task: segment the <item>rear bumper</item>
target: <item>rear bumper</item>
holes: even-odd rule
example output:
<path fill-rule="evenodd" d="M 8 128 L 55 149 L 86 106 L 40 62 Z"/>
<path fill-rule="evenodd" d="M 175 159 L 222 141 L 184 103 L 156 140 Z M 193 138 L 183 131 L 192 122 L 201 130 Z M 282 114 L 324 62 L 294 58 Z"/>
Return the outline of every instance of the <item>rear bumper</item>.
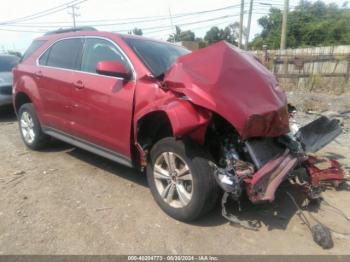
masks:
<path fill-rule="evenodd" d="M 4 95 L 0 94 L 0 106 L 11 105 L 12 103 L 12 95 Z"/>

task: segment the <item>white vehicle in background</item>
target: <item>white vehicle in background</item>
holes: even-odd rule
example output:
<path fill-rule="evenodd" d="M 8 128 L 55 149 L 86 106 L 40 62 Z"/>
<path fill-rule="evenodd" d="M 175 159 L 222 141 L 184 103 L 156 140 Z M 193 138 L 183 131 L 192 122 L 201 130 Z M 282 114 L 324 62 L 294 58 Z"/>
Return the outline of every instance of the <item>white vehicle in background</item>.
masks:
<path fill-rule="evenodd" d="M 11 105 L 12 103 L 12 68 L 19 62 L 20 58 L 14 55 L 4 54 L 0 54 L 0 106 Z"/>

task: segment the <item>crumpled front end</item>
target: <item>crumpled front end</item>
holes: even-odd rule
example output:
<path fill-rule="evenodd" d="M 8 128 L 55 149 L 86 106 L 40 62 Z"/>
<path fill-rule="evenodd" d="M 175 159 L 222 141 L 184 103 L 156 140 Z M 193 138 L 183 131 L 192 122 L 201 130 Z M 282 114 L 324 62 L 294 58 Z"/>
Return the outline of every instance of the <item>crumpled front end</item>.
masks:
<path fill-rule="evenodd" d="M 337 122 L 323 117 L 299 129 L 294 123 L 293 116 L 284 93 L 279 87 L 274 75 L 263 66 L 254 56 L 223 41 L 178 58 L 171 68 L 164 75 L 163 84 L 165 88 L 170 90 L 195 105 L 211 112 L 211 123 L 207 123 L 206 140 L 204 144 L 215 159 L 212 164 L 216 180 L 223 190 L 234 199 L 238 200 L 243 192 L 247 192 L 249 199 L 254 203 L 274 201 L 276 191 L 282 182 L 288 180 L 299 186 L 312 198 L 317 198 L 319 189 L 323 181 L 335 179 L 339 182 L 344 181 L 344 174 L 333 159 L 330 163 L 330 168 L 320 169 L 316 167 L 317 160 L 309 156 L 309 152 L 315 152 L 326 145 L 341 133 L 341 128 Z M 304 167 L 307 173 L 306 177 L 296 177 L 292 171 L 298 167 Z"/>
<path fill-rule="evenodd" d="M 242 192 L 246 192 L 251 202 L 255 203 L 268 202 L 274 201 L 276 191 L 283 182 L 287 180 L 292 184 L 299 187 L 310 199 L 319 199 L 322 189 L 328 186 L 338 187 L 346 181 L 344 171 L 336 160 L 318 157 L 312 154 L 326 145 L 337 137 L 341 132 L 341 128 L 336 120 L 330 120 L 325 117 L 321 117 L 299 129 L 292 128 L 293 132 L 274 138 L 253 138 L 245 140 L 241 145 L 243 154 L 238 154 L 232 145 L 227 145 L 226 154 L 226 167 L 219 167 L 214 165 L 214 173 L 218 183 L 225 192 L 231 195 L 233 199 L 238 200 L 241 196 Z M 303 168 L 305 172 L 292 172 L 297 168 Z"/>

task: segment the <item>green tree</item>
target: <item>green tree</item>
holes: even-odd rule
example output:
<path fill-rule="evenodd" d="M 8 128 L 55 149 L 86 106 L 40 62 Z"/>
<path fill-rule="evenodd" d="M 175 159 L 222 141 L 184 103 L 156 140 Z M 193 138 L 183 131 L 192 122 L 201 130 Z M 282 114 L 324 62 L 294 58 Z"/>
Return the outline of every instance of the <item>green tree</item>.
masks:
<path fill-rule="evenodd" d="M 133 30 L 128 32 L 128 34 L 138 35 L 142 36 L 143 34 L 143 33 L 142 29 L 135 27 Z"/>
<path fill-rule="evenodd" d="M 287 47 L 293 48 L 307 46 L 333 45 L 348 44 L 350 43 L 350 25 L 349 21 L 350 17 L 350 11 L 344 2 L 342 9 L 335 4 L 326 5 L 323 1 L 319 1 L 312 3 L 308 1 L 301 1 L 297 7 L 288 13 L 287 34 Z M 279 9 L 271 8 L 268 15 L 259 19 L 258 22 L 263 29 L 260 34 L 255 37 L 251 44 L 254 49 L 260 49 L 264 44 L 270 49 L 275 49 L 279 48 L 280 44 L 282 17 L 282 11 Z"/>
<path fill-rule="evenodd" d="M 207 46 L 207 42 L 202 38 L 201 37 L 197 37 L 195 40 L 196 43 L 197 41 L 198 45 L 199 48 L 203 48 Z"/>
<path fill-rule="evenodd" d="M 182 31 L 180 27 L 179 26 L 175 26 L 175 33 L 170 35 L 167 41 L 172 42 L 190 41 L 195 41 L 195 33 L 190 30 Z"/>
<path fill-rule="evenodd" d="M 209 31 L 207 31 L 205 36 L 204 39 L 210 44 L 220 41 L 224 40 L 232 44 L 237 44 L 236 40 L 237 38 L 237 25 L 236 23 L 225 27 L 224 29 L 220 29 L 216 26 L 212 27 Z"/>

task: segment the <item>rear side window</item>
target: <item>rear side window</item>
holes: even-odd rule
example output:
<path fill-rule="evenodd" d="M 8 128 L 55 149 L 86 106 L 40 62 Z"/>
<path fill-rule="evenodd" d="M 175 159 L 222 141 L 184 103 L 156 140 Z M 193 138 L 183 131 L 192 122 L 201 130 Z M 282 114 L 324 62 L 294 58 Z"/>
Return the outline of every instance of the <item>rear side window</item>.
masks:
<path fill-rule="evenodd" d="M 23 55 L 21 59 L 21 61 L 23 61 L 29 57 L 30 56 L 43 45 L 46 41 L 47 40 L 34 40 L 28 48 Z"/>
<path fill-rule="evenodd" d="M 74 38 L 72 39 L 68 39 L 62 40 L 54 44 L 50 49 L 45 52 L 39 60 L 40 61 L 48 66 L 69 69 L 78 69 L 79 66 L 78 63 L 80 59 L 83 45 L 83 40 L 79 38 Z"/>

